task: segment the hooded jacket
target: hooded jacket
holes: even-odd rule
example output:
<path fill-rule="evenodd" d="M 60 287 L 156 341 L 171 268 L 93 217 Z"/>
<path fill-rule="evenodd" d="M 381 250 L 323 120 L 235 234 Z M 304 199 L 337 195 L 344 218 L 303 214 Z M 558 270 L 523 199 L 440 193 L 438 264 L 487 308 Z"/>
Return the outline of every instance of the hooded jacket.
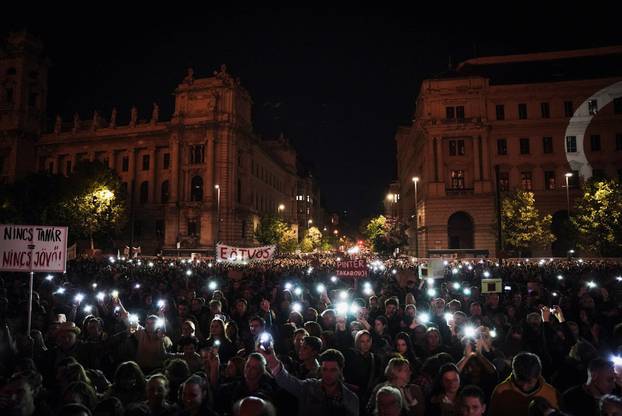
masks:
<path fill-rule="evenodd" d="M 488 412 L 488 416 L 523 416 L 528 414 L 529 404 L 534 397 L 544 397 L 554 408 L 559 409 L 558 393 L 553 386 L 549 385 L 541 375 L 538 380 L 538 387 L 532 392 L 528 394 L 524 393 L 514 382 L 511 374 L 506 380 L 496 386 L 493 392 Z"/>

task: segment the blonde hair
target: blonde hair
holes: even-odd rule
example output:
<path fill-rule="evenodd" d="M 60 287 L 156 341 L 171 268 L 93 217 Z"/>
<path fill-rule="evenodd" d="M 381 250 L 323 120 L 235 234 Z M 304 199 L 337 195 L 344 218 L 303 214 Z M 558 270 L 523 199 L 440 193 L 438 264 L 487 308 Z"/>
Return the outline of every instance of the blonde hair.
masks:
<path fill-rule="evenodd" d="M 384 375 L 388 381 L 392 381 L 395 377 L 395 372 L 400 369 L 406 366 L 410 368 L 410 364 L 408 360 L 404 358 L 400 357 L 395 357 L 390 360 L 385 369 Z"/>

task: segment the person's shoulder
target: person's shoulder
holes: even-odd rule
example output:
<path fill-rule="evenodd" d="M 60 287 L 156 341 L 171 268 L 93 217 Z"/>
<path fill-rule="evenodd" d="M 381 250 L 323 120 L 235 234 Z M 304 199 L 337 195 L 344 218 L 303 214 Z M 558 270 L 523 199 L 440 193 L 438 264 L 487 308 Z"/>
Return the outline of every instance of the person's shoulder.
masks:
<path fill-rule="evenodd" d="M 512 390 L 514 389 L 514 387 L 510 377 L 508 377 L 497 385 L 493 391 L 493 395 L 496 393 L 501 393 L 505 391 Z"/>

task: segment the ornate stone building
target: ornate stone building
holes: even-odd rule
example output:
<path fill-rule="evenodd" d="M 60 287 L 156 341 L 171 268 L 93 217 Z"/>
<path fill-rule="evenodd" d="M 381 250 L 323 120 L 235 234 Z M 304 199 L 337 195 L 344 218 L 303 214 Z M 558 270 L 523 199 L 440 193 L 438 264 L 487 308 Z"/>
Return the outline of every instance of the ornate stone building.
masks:
<path fill-rule="evenodd" d="M 541 213 L 553 215 L 553 231 L 558 233 L 560 224 L 567 216 L 567 195 L 571 201 L 579 195 L 579 182 L 593 176 L 622 178 L 622 46 L 593 49 L 471 59 L 462 63 L 454 70 L 422 83 L 412 125 L 399 128 L 396 136 L 401 220 L 410 224 L 410 252 L 414 255 L 415 239 L 418 235 L 419 256 L 426 256 L 431 249 L 483 249 L 494 255 L 497 249 L 496 196 L 518 187 L 533 191 Z M 561 239 L 543 253 L 565 254 L 566 242 Z M 418 177 L 416 211 L 414 177 Z"/>
<path fill-rule="evenodd" d="M 271 213 L 283 216 L 296 230 L 300 221 L 298 195 L 308 195 L 300 184 L 309 182 L 308 175 L 299 175 L 299 162 L 295 151 L 286 139 L 263 140 L 254 133 L 251 118 L 252 99 L 247 91 L 228 72 L 224 65 L 209 78 L 195 78 L 192 69 L 174 91 L 175 107 L 170 120 L 161 120 L 158 105 L 154 103 L 149 120 L 139 120 L 137 108 L 132 108 L 129 123 L 124 125 L 117 124 L 117 109 L 111 109 L 109 118 L 95 112 L 85 121 L 76 113 L 71 122 L 65 123 L 57 116 L 51 133 L 44 132 L 47 74 L 47 62 L 42 54 L 43 48 L 40 42 L 24 33 L 10 35 L 0 54 L 0 83 L 2 90 L 0 101 L 0 172 L 2 182 L 10 182 L 21 175 L 38 169 L 68 175 L 80 160 L 99 160 L 115 170 L 121 179 L 133 220 L 133 241 L 143 252 L 152 253 L 162 249 L 175 251 L 179 242 L 182 249 L 194 251 L 211 251 L 218 240 L 228 244 L 253 244 L 255 228 L 262 214 Z M 317 209 L 305 213 L 305 221 L 311 217 L 315 223 L 321 222 L 318 189 Z"/>

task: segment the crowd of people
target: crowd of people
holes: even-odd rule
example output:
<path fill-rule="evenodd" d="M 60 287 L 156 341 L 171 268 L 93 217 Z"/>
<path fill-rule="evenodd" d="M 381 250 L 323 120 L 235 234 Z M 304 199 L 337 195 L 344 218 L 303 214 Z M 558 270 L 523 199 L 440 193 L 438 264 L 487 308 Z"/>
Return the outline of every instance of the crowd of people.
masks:
<path fill-rule="evenodd" d="M 600 259 L 445 260 L 439 273 L 433 272 L 432 263 L 405 257 L 390 259 L 367 258 L 369 277 L 356 280 L 336 277 L 335 267 L 340 255 L 287 256 L 249 264 L 183 259 L 147 258 L 85 258 L 70 262 L 66 274 L 35 274 L 30 333 L 28 329 L 29 290 L 27 274 L 3 273 L 0 282 L 0 414 L 5 415 L 302 415 L 327 416 L 388 415 L 576 415 L 622 415 L 622 262 Z M 482 279 L 492 279 L 493 284 L 482 286 Z"/>

